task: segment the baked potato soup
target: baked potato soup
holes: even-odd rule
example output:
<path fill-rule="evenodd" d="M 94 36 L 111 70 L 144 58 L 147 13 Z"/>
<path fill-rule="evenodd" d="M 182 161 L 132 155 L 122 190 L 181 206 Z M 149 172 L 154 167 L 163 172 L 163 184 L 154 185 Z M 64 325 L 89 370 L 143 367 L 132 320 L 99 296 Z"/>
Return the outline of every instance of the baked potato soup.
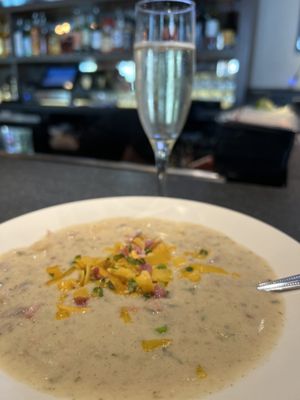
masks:
<path fill-rule="evenodd" d="M 199 225 L 155 219 L 118 218 L 72 227 L 56 232 L 50 232 L 41 240 L 30 247 L 12 251 L 0 257 L 0 368 L 19 380 L 49 394 L 71 400 L 174 399 L 178 400 L 199 399 L 233 384 L 266 359 L 278 340 L 283 323 L 284 306 L 279 295 L 256 291 L 256 284 L 260 281 L 275 278 L 272 270 L 263 259 L 220 233 Z"/>

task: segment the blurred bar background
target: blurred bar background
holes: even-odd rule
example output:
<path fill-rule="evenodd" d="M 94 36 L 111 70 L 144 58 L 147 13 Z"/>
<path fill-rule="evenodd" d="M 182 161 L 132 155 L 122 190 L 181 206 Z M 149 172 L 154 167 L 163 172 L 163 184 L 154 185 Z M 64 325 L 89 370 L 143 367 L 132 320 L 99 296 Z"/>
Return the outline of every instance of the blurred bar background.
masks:
<path fill-rule="evenodd" d="M 134 1 L 124 0 L 84 0 L 46 1 L 2 0 L 0 10 L 0 151 L 7 153 L 41 153 L 92 158 L 114 161 L 123 161 L 147 165 L 153 164 L 153 154 L 138 119 L 134 94 L 135 68 L 133 60 L 133 45 L 135 24 Z M 205 170 L 219 173 L 227 179 L 278 186 L 287 184 L 288 168 L 291 150 L 297 148 L 299 126 L 300 92 L 300 5 L 298 0 L 197 0 L 196 42 L 197 50 L 197 67 L 194 81 L 193 102 L 185 128 L 175 147 L 171 161 L 173 167 Z"/>

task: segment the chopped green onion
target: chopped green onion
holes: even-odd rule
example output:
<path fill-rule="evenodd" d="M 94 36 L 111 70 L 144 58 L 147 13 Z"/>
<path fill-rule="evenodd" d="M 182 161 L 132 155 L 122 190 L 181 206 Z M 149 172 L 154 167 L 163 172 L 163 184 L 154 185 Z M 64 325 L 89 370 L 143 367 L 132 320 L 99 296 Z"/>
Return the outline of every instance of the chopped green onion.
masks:
<path fill-rule="evenodd" d="M 74 264 L 81 259 L 81 255 L 76 255 L 72 261 L 71 264 Z"/>
<path fill-rule="evenodd" d="M 92 292 L 93 294 L 94 295 L 99 297 L 103 297 L 103 289 L 100 287 L 95 287 Z"/>
<path fill-rule="evenodd" d="M 120 253 L 113 256 L 114 261 L 119 261 L 122 257 L 123 259 L 124 255 Z"/>
<path fill-rule="evenodd" d="M 136 259 L 132 257 L 128 256 L 127 255 L 126 260 L 129 264 L 136 265 L 140 265 L 145 263 L 145 260 L 143 259 Z"/>
<path fill-rule="evenodd" d="M 200 248 L 199 255 L 203 256 L 207 256 L 208 254 L 208 250 L 202 248 L 201 250 Z"/>
<path fill-rule="evenodd" d="M 167 325 L 163 325 L 163 326 L 158 327 L 154 330 L 160 334 L 165 333 L 168 331 L 168 327 Z"/>
<path fill-rule="evenodd" d="M 128 292 L 131 293 L 135 292 L 137 288 L 138 285 L 137 284 L 135 280 L 134 279 L 130 279 L 127 284 Z"/>
<path fill-rule="evenodd" d="M 115 290 L 115 287 L 111 281 L 108 281 L 107 284 L 108 288 L 112 290 Z"/>
<path fill-rule="evenodd" d="M 188 272 L 191 272 L 195 269 L 191 266 L 189 266 L 184 269 Z"/>
<path fill-rule="evenodd" d="M 167 266 L 164 264 L 160 264 L 155 267 L 158 269 L 167 269 Z"/>

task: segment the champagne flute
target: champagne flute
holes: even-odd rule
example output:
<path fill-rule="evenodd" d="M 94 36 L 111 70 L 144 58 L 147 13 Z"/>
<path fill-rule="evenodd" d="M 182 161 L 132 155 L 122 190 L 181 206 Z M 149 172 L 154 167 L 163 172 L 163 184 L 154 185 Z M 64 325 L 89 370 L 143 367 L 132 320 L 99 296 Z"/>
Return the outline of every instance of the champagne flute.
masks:
<path fill-rule="evenodd" d="M 184 125 L 190 108 L 192 87 L 195 64 L 195 3 L 190 0 L 142 0 L 136 4 L 136 29 L 134 49 L 134 55 L 136 67 L 136 94 L 139 117 L 145 132 L 150 142 L 154 152 L 158 178 L 159 195 L 166 195 L 166 169 L 171 151 Z"/>

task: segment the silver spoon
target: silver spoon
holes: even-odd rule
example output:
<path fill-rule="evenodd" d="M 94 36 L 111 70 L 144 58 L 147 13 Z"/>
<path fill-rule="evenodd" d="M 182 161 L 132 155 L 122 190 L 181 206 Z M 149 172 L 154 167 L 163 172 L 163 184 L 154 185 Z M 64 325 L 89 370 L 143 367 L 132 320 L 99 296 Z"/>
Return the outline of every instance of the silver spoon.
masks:
<path fill-rule="evenodd" d="M 279 292 L 291 290 L 300 289 L 300 274 L 274 280 L 270 280 L 265 282 L 262 282 L 257 285 L 257 289 L 261 291 L 274 291 Z"/>

